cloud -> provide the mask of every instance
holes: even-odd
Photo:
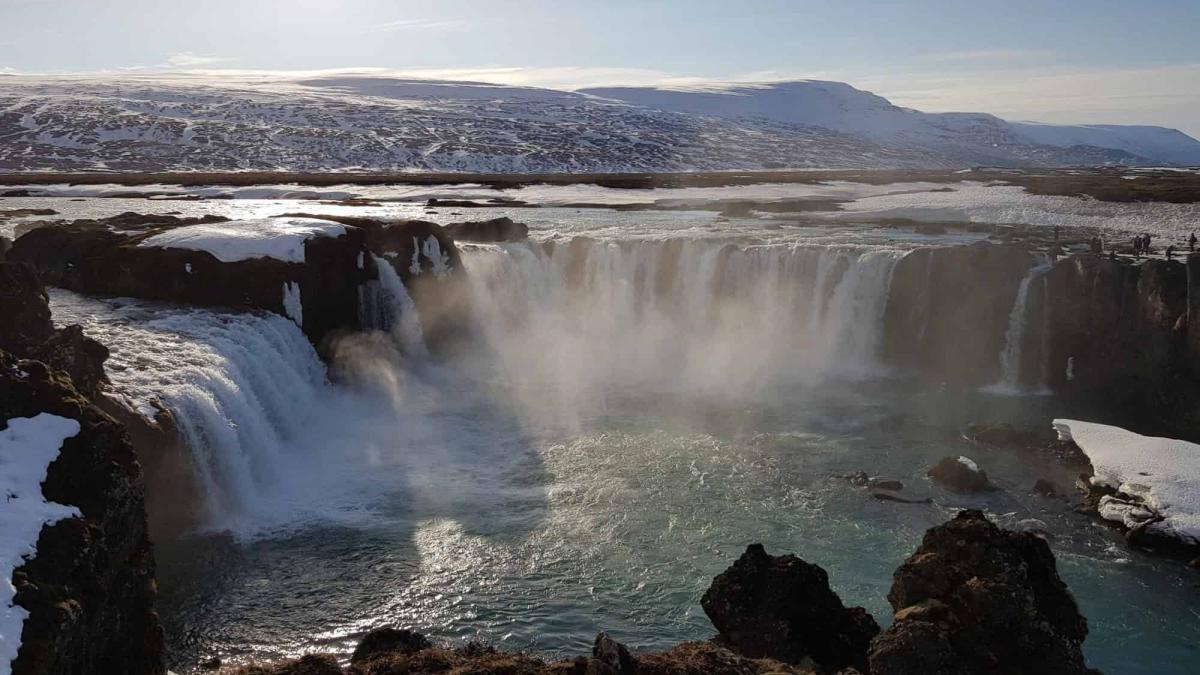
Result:
[[[1055,52],[1048,50],[1010,49],[992,49],[988,50],[982,50],[947,52],[929,54],[924,57],[927,61],[942,63],[968,63],[975,64],[998,63],[1008,63],[1050,58],[1055,56]]]
[[[196,68],[206,66],[210,66],[223,63],[230,63],[239,60],[237,57],[225,57],[199,54],[189,51],[178,52],[168,57],[165,65],[168,67],[179,68]]]
[[[463,21],[455,20],[425,19],[403,19],[375,25],[368,29],[365,33],[376,33],[406,31],[418,31],[451,30],[459,28],[465,25]]]
[[[1007,119],[1035,120],[1045,122],[1091,124],[1102,123],[1163,125],[1178,128],[1194,136],[1200,136],[1200,63],[1122,68],[1017,68],[990,70],[985,73],[877,73],[857,77],[847,74],[846,81],[886,97],[897,104],[932,112],[959,111],[986,111]]]

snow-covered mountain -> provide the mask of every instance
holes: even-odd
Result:
[[[929,114],[897,107],[882,98],[837,82],[801,82],[735,86],[686,91],[643,88],[596,89],[573,92],[480,83],[343,75],[318,77],[161,75],[64,77],[5,76],[0,82],[0,171],[79,170],[157,171],[174,170],[385,170],[503,172],[598,172],[820,168],[949,168],[976,165],[1035,166],[1200,163],[1200,143],[1176,131],[1151,127],[1069,127],[1009,123],[987,114]]]
[[[1153,126],[1073,125],[1009,122],[987,113],[927,113],[893,105],[889,100],[840,82],[806,80],[780,83],[715,85],[695,88],[622,87],[585,89],[580,92],[655,109],[733,119],[751,118],[819,126],[862,137],[892,147],[922,147],[966,155],[977,153],[1002,160],[1007,157],[1037,161],[1026,146],[1046,146],[1063,149],[1092,148],[1122,152],[1156,163],[1200,165],[1200,142],[1177,130]],[[1041,147],[1034,154],[1045,152]]]

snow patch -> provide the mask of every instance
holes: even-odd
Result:
[[[292,319],[298,326],[303,327],[303,312],[299,282],[285,282],[283,286],[283,303],[285,311],[288,317]]]
[[[1100,515],[1106,519],[1135,524],[1146,520],[1145,507],[1151,508],[1165,519],[1147,527],[1162,534],[1200,544],[1200,445],[1173,439],[1143,436],[1118,427],[1066,419],[1057,419],[1052,422],[1061,440],[1073,440],[1088,456],[1095,470],[1092,484],[1112,487],[1146,506],[1129,504],[1120,499],[1107,498],[1101,501]]]
[[[263,218],[186,226],[170,230],[150,237],[139,243],[139,247],[160,247],[208,252],[222,262],[234,262],[258,258],[273,258],[284,262],[305,263],[305,241],[315,237],[340,237],[346,232],[344,225],[323,220],[307,218]]]
[[[971,471],[975,473],[979,473],[979,468],[976,462],[969,458],[965,456],[958,456],[957,461]]]
[[[24,559],[35,555],[38,538],[43,527],[62,519],[80,515],[77,508],[46,501],[41,491],[48,467],[57,458],[64,440],[79,433],[80,427],[76,420],[43,413],[31,418],[14,418],[7,421],[7,429],[0,431],[0,498],[4,499],[0,512],[0,589],[0,667],[7,673],[18,652],[23,624],[29,613],[24,608],[14,605],[15,589],[11,580],[13,570],[22,564]]]

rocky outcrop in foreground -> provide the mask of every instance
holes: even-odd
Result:
[[[36,554],[11,572],[16,605],[28,611],[20,637],[20,649],[10,668],[15,675],[106,673],[156,674],[165,672],[162,630],[155,610],[155,565],[147,528],[142,470],[123,426],[96,407],[107,349],[83,335],[79,325],[55,330],[52,324],[46,294],[31,265],[0,261],[0,407],[0,430],[12,420],[47,413],[77,421],[81,431],[63,442],[57,458],[49,466],[40,488],[46,501],[76,507],[81,514],[43,527],[36,542]],[[0,463],[22,460],[7,454]]]
[[[11,665],[14,675],[101,673],[155,674],[164,672],[162,631],[154,609],[155,565],[146,525],[141,469],[122,427],[94,406],[72,386],[66,374],[34,361],[23,361],[0,350],[0,428],[6,427],[8,420],[48,413],[78,421],[81,431],[64,442],[58,457],[49,467],[41,489],[46,501],[77,507],[82,516],[64,519],[41,529],[35,556],[13,571],[11,580],[16,590],[15,604],[27,610],[18,655]]]
[[[875,620],[861,607],[846,608],[829,586],[828,575],[821,567],[806,562],[793,555],[770,556],[760,544],[750,546],[730,568],[716,578],[701,600],[702,607],[718,631],[722,642],[739,653],[752,657],[767,657],[796,664],[809,659],[828,671],[850,666],[865,669],[867,646],[880,629]]]
[[[268,666],[251,666],[227,670],[238,675],[360,675],[458,673],[481,675],[733,675],[783,674],[900,675],[1082,674],[1095,672],[1085,666],[1081,648],[1088,628],[1067,588],[1057,575],[1054,558],[1046,542],[1034,534],[1001,530],[976,511],[969,510],[927,532],[918,550],[898,569],[888,598],[896,612],[893,626],[882,633],[873,618],[861,607],[847,608],[830,588],[825,571],[792,555],[770,556],[760,544],[751,545],[731,567],[716,577],[701,603],[720,634],[712,641],[684,643],[662,653],[633,653],[604,632],[597,635],[591,655],[550,663],[525,655],[505,653],[475,644],[456,649],[435,647],[416,632],[383,628],[366,635],[344,669],[334,657],[316,655]]]
[[[1052,551],[1044,540],[1032,533],[1005,531],[988,521],[980,511],[969,510],[959,513],[953,520],[929,530],[915,553],[897,570],[888,599],[895,611],[894,624],[872,642],[869,654],[871,672],[880,675],[955,675],[965,673],[994,673],[1062,675],[1093,672],[1086,667],[1081,647],[1087,634],[1087,624],[1065,584],[1058,576]]]

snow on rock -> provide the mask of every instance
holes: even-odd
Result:
[[[968,469],[973,472],[978,473],[980,469],[979,470],[978,464],[971,459],[965,456],[959,456],[957,459],[958,462],[963,465]]]
[[[301,299],[299,282],[285,282],[283,289],[283,303],[287,316],[293,320],[298,326],[303,327],[303,308]]]
[[[1200,544],[1200,445],[1180,440],[1144,436],[1113,426],[1067,419],[1055,419],[1053,424],[1061,440],[1073,440],[1090,459],[1095,471],[1091,483],[1111,487],[1132,498],[1133,503],[1117,498],[1107,497],[1101,500],[1099,512],[1102,517],[1133,527],[1153,517],[1147,507],[1163,517],[1161,522],[1150,524],[1148,528],[1161,534]]]
[[[413,237],[413,252],[409,269],[410,274],[417,275],[422,272],[421,258],[422,256],[430,262],[431,270],[435,277],[441,278],[450,273],[450,257],[448,253],[442,251],[440,244],[435,236],[429,235],[422,243],[418,237]]]
[[[79,515],[78,509],[46,501],[40,490],[49,466],[58,456],[63,441],[79,433],[80,427],[78,421],[43,413],[31,418],[15,418],[7,421],[7,428],[0,432],[0,498],[4,499],[0,512],[0,589],[0,669],[7,673],[10,662],[17,657],[24,620],[29,614],[24,608],[14,605],[15,588],[11,580],[13,570],[22,564],[24,558],[34,555],[42,527],[62,519]]]
[[[304,242],[315,237],[337,237],[346,234],[345,226],[339,223],[309,218],[264,218],[195,225],[176,228],[150,237],[140,242],[139,246],[183,249],[208,252],[222,262],[232,262],[265,257],[293,263],[305,263]]]

